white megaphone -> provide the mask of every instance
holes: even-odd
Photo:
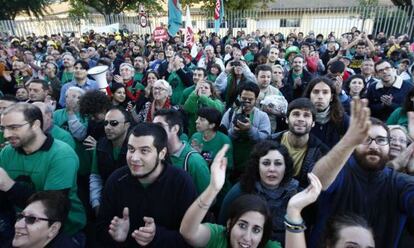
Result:
[[[96,66],[88,70],[88,74],[94,78],[98,85],[99,89],[106,89],[108,85],[106,75],[107,70],[108,72],[109,67],[105,65],[101,66]]]

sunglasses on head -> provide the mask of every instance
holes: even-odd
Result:
[[[39,221],[53,221],[53,220],[45,218],[38,217],[32,216],[27,216],[21,213],[18,213],[16,216],[16,221],[19,221],[24,218],[25,223],[29,225],[31,225]]]
[[[104,122],[104,126],[107,126],[108,124],[114,127],[118,126],[120,123],[119,121],[115,120],[108,120],[110,121],[106,120]]]

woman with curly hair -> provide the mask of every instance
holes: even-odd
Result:
[[[272,229],[272,218],[266,203],[260,196],[252,194],[246,194],[241,196],[234,201],[229,209],[228,219],[224,225],[209,223],[202,223],[202,221],[217,195],[221,190],[225,182],[227,161],[225,157],[228,147],[226,144],[218,153],[213,162],[211,168],[211,179],[209,185],[187,210],[182,220],[180,228],[180,232],[187,243],[193,247],[219,248],[234,248],[239,247],[262,248],[281,248],[280,243],[268,239]]]
[[[219,223],[224,224],[227,218],[230,204],[239,196],[245,194],[255,194],[266,200],[271,212],[273,226],[272,230],[271,239],[284,244],[284,235],[285,231],[284,222],[284,217],[289,199],[298,192],[299,186],[298,181],[292,178],[293,174],[293,162],[288,152],[287,148],[274,141],[265,140],[256,144],[254,147],[247,167],[239,182],[233,186],[224,199],[219,216]]]

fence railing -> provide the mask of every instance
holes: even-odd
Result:
[[[230,27],[234,31],[243,30],[249,33],[258,30],[265,32],[281,33],[285,35],[293,31],[306,33],[312,30],[317,34],[321,33],[326,35],[334,31],[337,35],[347,32],[354,26],[368,33],[376,33],[382,31],[389,35],[406,33],[412,36],[414,27],[414,12],[411,6],[400,7],[390,6],[369,6],[367,7],[353,7],[290,9],[247,10],[235,11],[227,11],[219,32],[223,36]],[[92,14],[86,19],[76,21],[68,17],[60,18],[55,16],[39,19],[21,20],[9,21],[11,20],[0,21],[0,31],[15,35],[22,36],[33,33],[38,34],[47,34],[75,32],[79,34],[83,29],[99,27],[118,22],[121,26],[125,25],[132,32],[140,34],[151,33],[153,29],[163,23],[167,24],[169,18],[165,15],[149,16],[148,26],[144,28],[140,27],[138,14],[129,13],[105,16],[98,14]],[[191,11],[193,27],[198,30],[214,31],[213,12]]]

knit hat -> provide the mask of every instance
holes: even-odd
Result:
[[[293,53],[300,54],[300,49],[296,46],[291,46],[287,48],[285,53],[285,57],[286,61],[288,59],[290,54]]]

